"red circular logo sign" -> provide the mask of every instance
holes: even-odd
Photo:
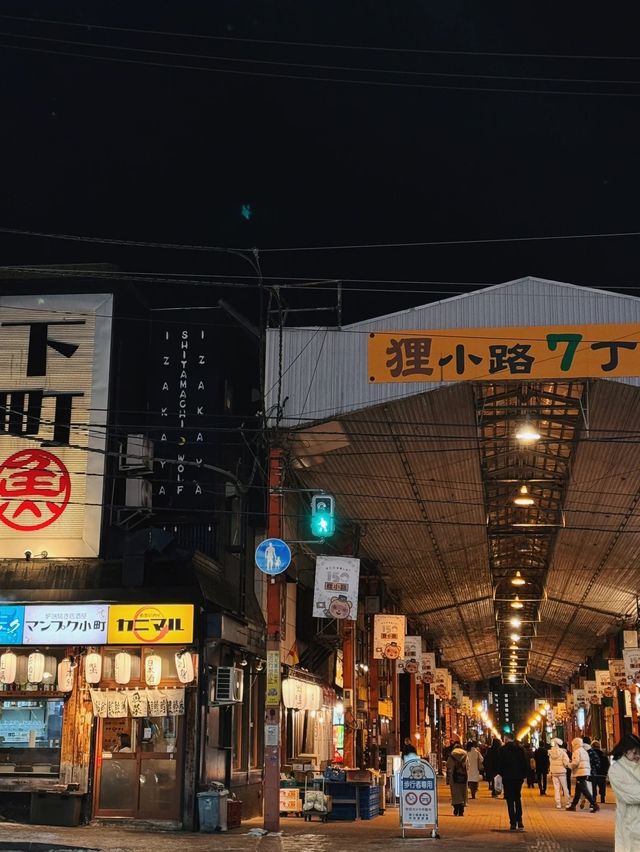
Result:
[[[71,490],[70,476],[64,464],[53,454],[41,449],[28,449],[14,453],[0,465],[0,522],[18,531],[32,531],[44,528],[55,522],[64,511],[69,502]]]
[[[138,640],[145,643],[149,643],[160,642],[167,634],[169,630],[169,625],[167,619],[163,618],[161,611],[155,607],[144,606],[137,610],[134,616],[134,626],[132,631]],[[161,625],[156,632],[150,635],[148,623],[152,621]],[[139,622],[145,625],[142,632],[137,626]]]

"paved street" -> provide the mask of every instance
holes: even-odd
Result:
[[[477,800],[470,802],[463,818],[452,817],[446,788],[440,803],[440,841],[426,840],[424,834],[412,833],[403,841],[400,835],[397,810],[391,809],[374,821],[353,823],[337,822],[322,824],[317,821],[308,823],[296,818],[282,818],[282,837],[251,837],[246,833],[250,828],[260,826],[260,821],[254,820],[231,832],[215,835],[156,832],[97,826],[88,826],[74,829],[19,825],[7,823],[0,824],[0,849],[32,849],[36,852],[44,852],[50,847],[83,848],[127,852],[152,849],[156,852],[174,852],[177,846],[187,851],[254,852],[352,852],[356,844],[359,852],[382,852],[386,850],[424,848],[425,843],[454,852],[479,849],[528,850],[535,852],[606,852],[613,849],[615,805],[606,803],[597,815],[586,811],[571,813],[556,810],[552,796],[540,797],[536,790],[524,790],[525,833],[510,833],[504,801],[491,799],[484,788]]]

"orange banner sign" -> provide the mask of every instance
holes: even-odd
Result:
[[[554,326],[519,328],[493,328],[371,332],[368,339],[368,374],[370,383],[418,382],[501,381],[512,379],[618,378],[640,375],[640,324],[622,324],[616,325]]]

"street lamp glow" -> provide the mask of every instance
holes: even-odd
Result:
[[[525,420],[517,429],[515,433],[515,438],[522,443],[526,444],[534,443],[542,437],[535,427],[529,422]]]

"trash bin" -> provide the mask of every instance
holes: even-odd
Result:
[[[30,823],[37,824],[74,827],[79,826],[83,794],[76,792],[56,792],[40,790],[31,792],[30,813]]]
[[[220,786],[219,788],[197,793],[200,832],[211,833],[218,830],[223,831],[227,831],[227,803],[228,791]]]

